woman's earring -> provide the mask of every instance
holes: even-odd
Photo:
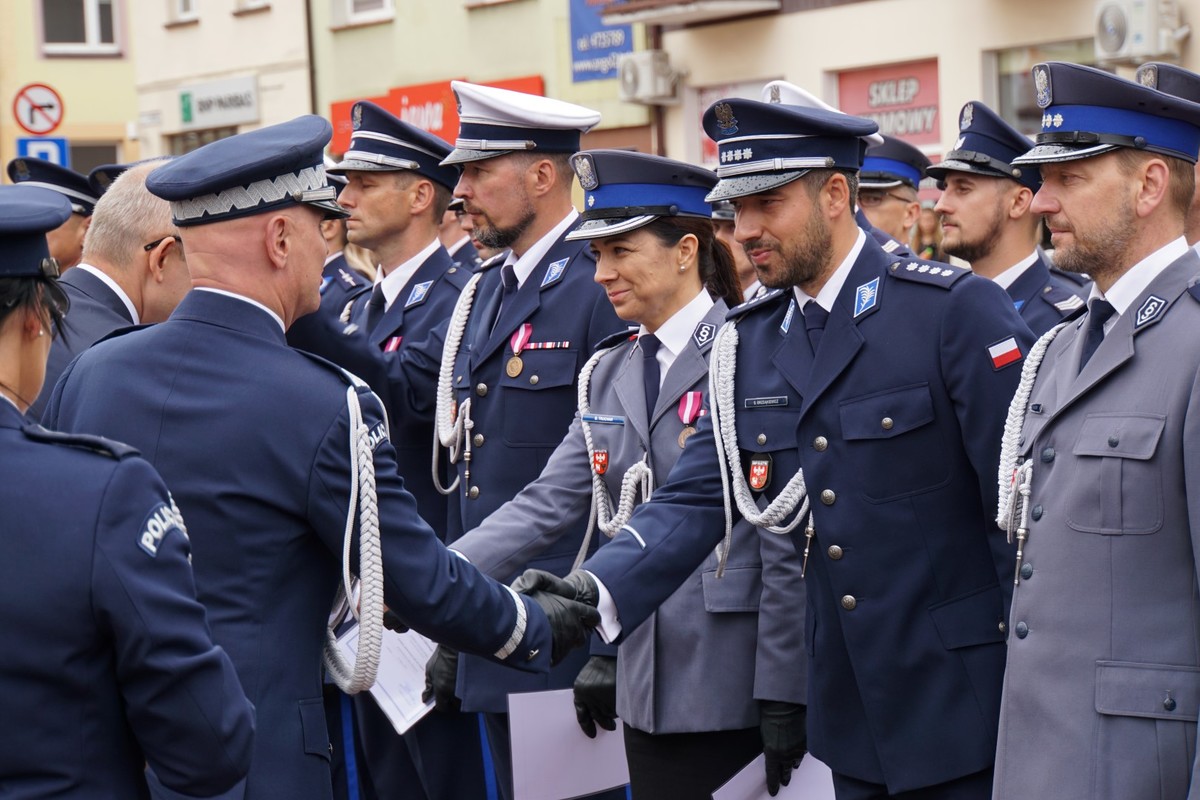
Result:
[[[40,337],[44,335],[45,334],[45,330],[40,328],[38,336]]]

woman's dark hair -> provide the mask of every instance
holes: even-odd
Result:
[[[725,245],[717,240],[711,219],[687,216],[659,217],[646,225],[644,229],[652,234],[665,246],[675,246],[687,233],[696,236],[698,243],[698,265],[702,282],[705,288],[714,299],[723,299],[730,308],[743,303],[743,298],[732,257]]]
[[[0,325],[11,314],[19,310],[26,309],[46,314],[52,327],[52,332],[63,336],[63,319],[69,307],[69,300],[55,279],[43,276],[23,276],[21,277],[0,278]]]

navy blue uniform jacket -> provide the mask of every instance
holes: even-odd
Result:
[[[282,329],[267,313],[239,299],[197,289],[188,295],[167,322],[101,342],[74,362],[53,394],[47,417],[65,431],[95,431],[135,444],[169,482],[191,532],[198,597],[208,610],[215,640],[227,650],[257,711],[258,734],[245,796],[248,800],[330,798],[329,747],[322,706],[321,651],[326,620],[338,580],[350,485],[346,381],[335,367],[287,347]],[[501,651],[514,631],[518,611],[510,593],[446,550],[417,515],[414,502],[396,473],[394,451],[384,435],[379,403],[365,389],[359,393],[366,425],[372,430],[387,604],[416,630],[456,648],[486,654]],[[507,661],[524,669],[547,670],[550,650],[549,626],[539,609],[525,601],[529,626]]]
[[[1039,336],[1084,306],[1088,295],[1089,284],[1080,284],[1056,271],[1049,269],[1040,252],[1035,262],[1006,289],[1020,315],[1035,335]]]
[[[288,332],[289,344],[325,357],[363,379],[388,405],[391,439],[397,455],[397,466],[408,490],[415,496],[420,516],[443,538],[446,530],[447,498],[436,490],[431,476],[432,446],[434,431],[432,410],[413,414],[405,405],[388,402],[393,396],[392,381],[404,384],[406,377],[400,370],[400,361],[415,342],[423,342],[449,319],[460,294],[473,273],[454,261],[441,246],[416,271],[372,330],[366,330],[366,315],[370,291],[356,295],[348,324],[338,321],[338,313],[319,320],[315,314],[298,321]],[[436,375],[417,373],[410,377],[425,385],[409,387],[428,398],[436,395]],[[449,473],[445,460],[441,461],[443,485],[448,485]]]
[[[957,268],[892,259],[868,238],[830,313],[815,363],[792,292],[778,292],[734,310],[740,337],[736,377],[736,425],[745,469],[751,456],[770,455],[773,460],[765,496],[772,499],[801,465],[804,470],[816,532],[807,566],[808,721],[810,750],[836,772],[886,785],[894,793],[943,782],[987,768],[993,762],[1005,647],[1005,594],[1012,580],[998,581],[998,569],[1011,576],[1013,553],[995,523],[1000,436],[1009,402],[1019,378],[1021,358],[998,368],[988,348],[1011,340],[1023,357],[1033,338],[998,285]],[[613,592],[624,634],[639,624],[705,558],[723,534],[722,488],[709,419],[705,417],[667,480],[636,512],[624,530],[583,565]],[[797,551],[804,551],[804,525],[792,532]]]
[[[106,800],[149,797],[144,765],[149,764],[161,784],[187,796],[206,796],[229,789],[249,770],[255,718],[227,654],[213,644],[203,606],[196,600],[187,537],[177,524],[163,480],[132,448],[88,437],[53,434],[25,421],[13,405],[0,399],[0,624],[0,683],[4,693],[0,718],[0,795],[8,800],[49,797]]]
[[[56,336],[49,353],[43,390],[27,411],[27,416],[34,420],[41,419],[55,384],[69,363],[79,354],[110,333],[133,324],[129,311],[118,295],[98,277],[83,269],[68,269],[58,281],[71,303],[63,325],[66,336]]]

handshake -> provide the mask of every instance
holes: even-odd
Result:
[[[595,583],[585,572],[575,571],[562,579],[549,572],[529,569],[511,585],[514,590],[527,596],[540,607],[547,619],[551,632],[551,664],[558,664],[572,650],[586,645],[590,632],[600,623],[600,615],[596,608],[599,598]],[[443,711],[457,711],[458,701],[454,693],[457,669],[457,653],[440,644],[426,667],[426,688],[422,698],[426,701],[434,700],[437,709]]]

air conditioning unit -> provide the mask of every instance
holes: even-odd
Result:
[[[1178,0],[1098,0],[1095,6],[1095,52],[1097,60],[1103,64],[1136,64],[1159,59],[1179,59],[1181,41],[1188,35],[1189,28],[1182,24]]]
[[[619,98],[624,101],[652,105],[663,105],[677,102],[677,86],[681,73],[670,66],[667,52],[660,50],[644,50],[621,55],[618,60]]]

